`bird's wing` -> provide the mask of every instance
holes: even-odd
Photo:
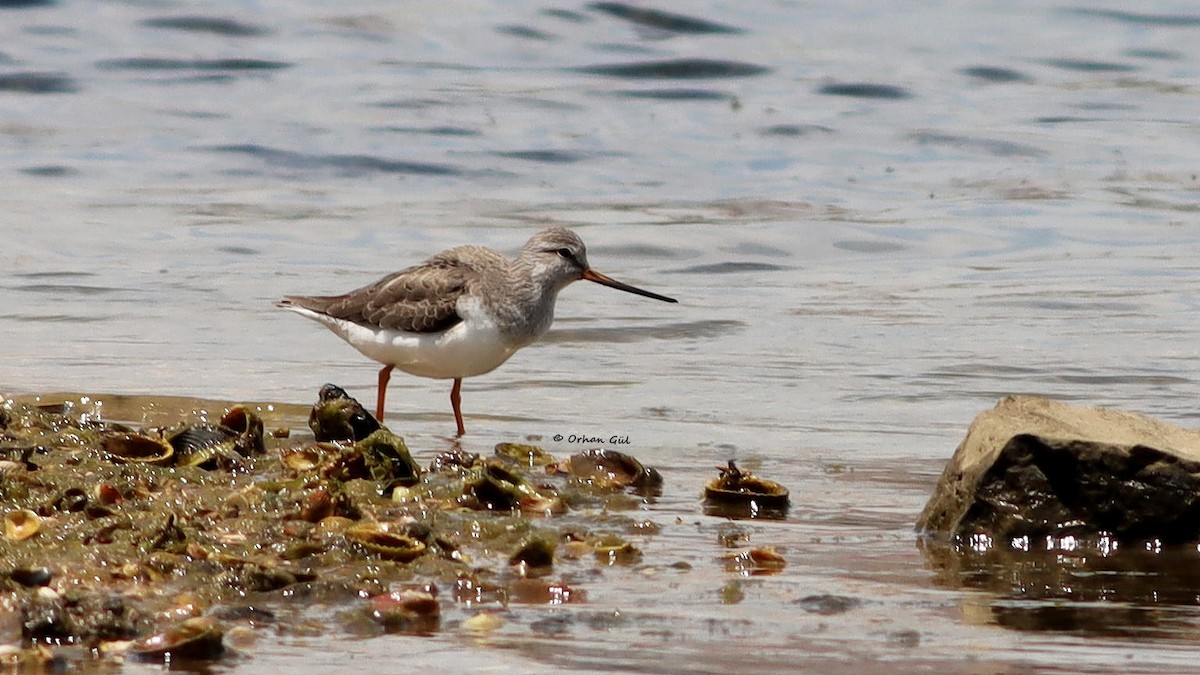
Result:
[[[421,333],[430,333],[443,331],[463,321],[456,311],[457,300],[468,288],[475,271],[454,257],[442,254],[433,257],[421,264],[393,273],[369,285],[339,296],[287,296],[286,302],[337,318],[371,326]]]

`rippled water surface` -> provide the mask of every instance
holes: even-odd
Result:
[[[693,671],[919,669],[1191,669],[1198,604],[1154,595],[1024,598],[1017,588],[947,582],[919,551],[911,526],[971,417],[1008,393],[1038,393],[1073,402],[1127,408],[1186,425],[1195,425],[1198,359],[1200,10],[1190,3],[880,2],[655,3],[419,2],[73,2],[0,0],[0,391],[10,395],[70,393],[195,397],[184,409],[235,400],[284,404],[277,422],[303,428],[303,407],[328,380],[372,401],[377,368],[318,326],[271,306],[283,293],[341,293],[452,245],[477,242],[511,252],[550,221],[574,227],[588,243],[591,263],[612,276],[681,299],[670,306],[582,283],[563,291],[551,335],[463,389],[471,452],[532,435],[556,455],[585,448],[570,436],[629,437],[623,447],[667,476],[667,492],[643,514],[662,525],[640,568],[600,571],[585,605],[513,608],[503,629],[479,640],[446,621],[438,635],[360,640],[268,635],[222,669],[301,666],[385,667],[398,657],[464,669]],[[786,521],[733,524],[702,514],[700,488],[730,458],[792,488],[793,506]],[[388,419],[423,460],[446,447],[453,428],[445,383],[395,375]],[[722,563],[732,527],[739,542],[779,548],[789,565],[775,576],[746,576]],[[1067,602],[1076,622],[1038,621]]]

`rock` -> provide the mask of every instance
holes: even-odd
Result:
[[[984,535],[998,542],[1022,538],[1106,536],[1128,541],[1157,539],[1164,543],[1200,541],[1200,431],[1170,425],[1135,413],[1107,409],[1075,407],[1037,397],[1013,395],[977,416],[944,471],[934,494],[918,519],[917,529],[936,537],[961,538]]]

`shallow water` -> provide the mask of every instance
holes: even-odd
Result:
[[[629,436],[623,447],[667,476],[667,493],[644,511],[665,530],[644,544],[655,569],[611,573],[583,606],[521,608],[483,647],[450,624],[434,637],[352,641],[263,637],[228,669],[311,664],[358,667],[391,663],[397,652],[466,669],[722,671],[801,667],[847,671],[881,661],[893,668],[1119,670],[1191,667],[1197,603],[1145,599],[1081,602],[1075,628],[1039,628],[998,618],[1064,603],[942,583],[917,547],[911,525],[972,416],[1008,393],[1037,393],[1072,402],[1128,408],[1188,426],[1196,422],[1198,239],[1196,83],[1200,81],[1200,15],[1186,3],[1058,5],[1039,3],[688,3],[685,16],[633,11],[622,3],[97,3],[0,1],[0,168],[5,182],[0,251],[0,392],[11,395],[62,391],[307,405],[327,380],[371,401],[377,369],[320,327],[271,306],[282,294],[347,291],[446,247],[472,241],[512,251],[547,221],[578,229],[598,270],[681,300],[670,306],[580,283],[561,294],[554,331],[493,373],[465,383],[468,451],[533,435],[557,455],[584,448],[569,436]],[[778,546],[790,564],[773,577],[744,577],[720,563],[722,521],[701,514],[700,487],[730,457],[792,488],[793,507],[786,522],[744,524],[753,544]],[[391,382],[389,420],[424,460],[446,446],[453,427],[446,384],[397,375]],[[796,601],[823,594],[860,600],[843,613],[821,614]],[[1124,631],[1111,631],[1111,606],[1130,609]],[[279,419],[302,427],[297,407]],[[184,410],[221,404],[183,401]]]

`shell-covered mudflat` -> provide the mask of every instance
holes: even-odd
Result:
[[[587,586],[604,582],[593,570],[641,563],[638,543],[658,531],[652,522],[638,518],[637,508],[662,490],[662,476],[634,459],[609,450],[591,450],[560,460],[532,445],[502,443],[489,458],[453,449],[439,453],[426,467],[416,464],[402,438],[381,426],[338,388],[327,385],[309,417],[313,435],[266,429],[255,411],[234,405],[217,419],[183,419],[164,426],[138,428],[102,418],[96,411],[70,404],[42,406],[0,400],[0,497],[5,525],[0,550],[0,660],[12,664],[81,664],[91,661],[253,658],[253,644],[264,629],[274,634],[333,632],[359,637],[398,632],[427,635],[443,629],[444,621],[468,630],[500,624],[510,603],[574,603],[586,601]]]

